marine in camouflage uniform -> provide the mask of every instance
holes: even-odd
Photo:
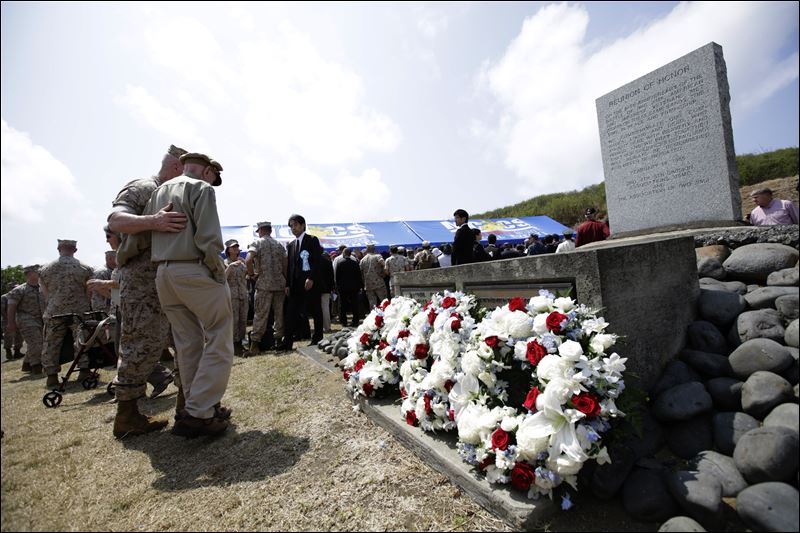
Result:
[[[8,329],[8,322],[7,318],[8,312],[8,292],[0,297],[2,316],[3,343],[7,361],[21,357],[21,350],[23,338],[19,330],[11,333]],[[8,285],[9,293],[14,287],[14,283]]]
[[[111,275],[116,265],[116,253],[113,249],[106,252],[106,266],[99,268],[94,271],[93,279],[102,280],[111,280]],[[102,294],[94,290],[91,297],[91,303],[92,311],[101,311],[109,315],[111,311],[111,301]]]
[[[157,267],[150,259],[150,231],[181,231],[186,224],[186,216],[166,209],[148,217],[141,216],[154,190],[163,183],[181,174],[183,170],[178,158],[187,151],[172,145],[162,160],[159,175],[128,182],[114,199],[112,212],[108,218],[110,230],[122,234],[122,240],[117,252],[117,264],[120,299],[117,318],[120,323],[118,343],[118,359],[117,374],[113,382],[118,403],[113,432],[117,439],[163,429],[168,421],[143,416],[138,410],[138,399],[145,395],[147,382],[156,367],[167,341],[168,323],[160,305],[155,283]]]
[[[371,309],[378,305],[387,297],[386,286],[384,279],[385,267],[385,263],[381,255],[375,252],[375,248],[373,244],[368,244],[366,250],[366,254],[359,263],[364,283],[364,287],[370,308]]]
[[[27,278],[27,282],[16,287],[8,293],[9,315],[9,325],[24,338],[27,348],[22,367],[23,371],[38,374],[42,372],[41,358],[43,343],[43,316],[45,309],[45,302],[39,291],[39,277],[38,273],[39,265],[26,266],[23,270]]]
[[[225,253],[227,257],[225,261],[226,271],[226,276],[230,291],[233,316],[233,337],[235,354],[241,353],[242,347],[242,341],[246,333],[247,314],[248,308],[247,273],[247,268],[239,253],[239,243],[234,238],[225,242]]]
[[[86,285],[93,274],[93,269],[73,257],[76,250],[76,240],[59,240],[58,248],[61,258],[42,267],[40,271],[40,288],[46,299],[44,318],[44,350],[42,354],[42,364],[47,375],[47,387],[58,386],[59,361],[62,344],[68,328],[72,330],[73,339],[77,341],[80,337],[81,323],[77,320],[71,321],[52,317],[68,313],[82,314],[91,310]],[[78,380],[88,376],[85,372],[88,367],[88,357],[84,354],[78,364],[81,369]]]
[[[272,227],[270,222],[259,222],[257,225],[259,238],[248,247],[247,264],[248,274],[256,280],[255,288],[253,327],[251,333],[251,343],[248,349],[247,355],[255,355],[258,351],[258,345],[265,333],[271,309],[274,314],[274,339],[281,339],[284,335],[284,309],[287,263],[288,259],[286,249],[270,236]]]

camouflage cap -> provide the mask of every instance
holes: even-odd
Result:
[[[272,226],[271,222],[267,221],[257,222],[257,228],[260,229],[265,227],[269,228],[273,227]]]
[[[226,250],[231,247],[235,245],[239,245],[238,241],[234,239],[230,239],[225,242],[225,248]]]
[[[23,273],[28,274],[26,273],[33,272],[38,272],[40,266],[39,264],[35,264],[33,265],[28,265],[24,267],[23,268]]]
[[[187,151],[186,150],[171,144],[167,152],[170,155],[176,158],[180,158],[183,155],[187,153]]]
[[[58,246],[67,246],[76,247],[77,245],[77,241],[75,240],[61,239],[57,239],[58,241]]]

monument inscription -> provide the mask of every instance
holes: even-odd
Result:
[[[610,227],[615,234],[673,225],[690,225],[694,222],[730,224],[741,218],[741,202],[730,118],[727,76],[721,47],[713,42],[596,100]]]

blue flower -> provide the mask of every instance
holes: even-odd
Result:
[[[568,493],[562,496],[561,509],[565,511],[570,509],[573,505],[570,498]]]
[[[586,426],[586,431],[588,440],[591,442],[598,442],[601,438],[599,434],[590,426]]]
[[[546,451],[542,451],[544,452],[540,452],[537,456],[537,461],[544,461],[548,459],[549,455],[550,454]]]
[[[555,299],[555,295],[549,291],[545,289],[540,289],[539,291],[539,295],[550,299]]]

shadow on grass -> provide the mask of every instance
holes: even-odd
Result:
[[[225,486],[245,482],[262,480],[278,475],[291,468],[309,448],[309,438],[288,435],[276,430],[261,431],[255,430],[238,433],[234,426],[220,437],[200,437],[192,440],[172,435],[167,430],[155,436],[123,439],[122,443],[126,448],[147,454],[158,477],[152,484],[155,489],[167,491],[180,491],[208,486]]]

